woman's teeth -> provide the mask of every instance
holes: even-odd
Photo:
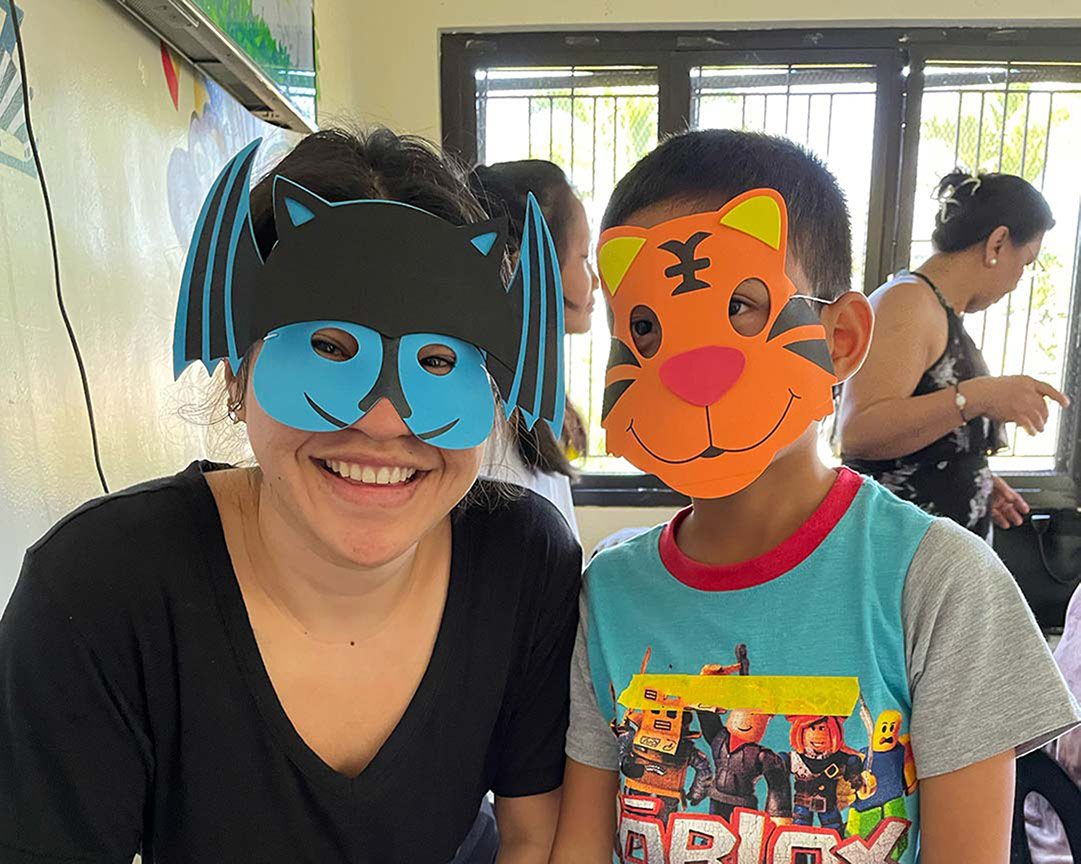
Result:
[[[396,466],[392,467],[382,466],[377,467],[333,460],[324,460],[323,463],[327,469],[346,479],[350,479],[364,484],[383,485],[392,485],[408,482],[416,473],[416,468]]]

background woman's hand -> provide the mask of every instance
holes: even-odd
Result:
[[[1023,497],[1000,477],[995,475],[993,479],[991,502],[992,519],[997,527],[1007,529],[1013,526],[1020,526],[1023,522],[1024,516],[1029,513],[1030,507]]]
[[[1001,422],[1014,422],[1033,436],[1044,429],[1049,415],[1046,399],[1052,399],[1065,408],[1069,405],[1069,398],[1047,383],[1026,375],[993,377],[989,376],[976,378],[961,382],[960,390],[968,402],[966,413],[969,417],[982,415]]]

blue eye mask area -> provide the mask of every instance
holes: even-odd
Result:
[[[354,424],[365,413],[359,402],[374,388],[383,364],[383,345],[379,332],[363,326],[339,321],[314,321],[292,324],[275,329],[266,336],[254,366],[252,386],[256,398],[263,410],[279,423],[304,431],[321,432],[338,430]],[[324,356],[313,345],[313,338],[320,330],[339,329],[356,340],[357,348],[354,356],[340,359]]]
[[[494,419],[494,399],[483,353],[470,343],[441,334],[408,334],[398,339],[387,338],[369,327],[342,321],[316,321],[285,325],[267,335],[253,370],[253,392],[262,409],[279,423],[304,431],[320,432],[335,431],[353,425],[382,398],[388,399],[414,435],[435,446],[448,449],[464,449],[479,445],[489,436]],[[316,336],[322,330],[340,330],[356,340],[357,351],[351,356],[319,341]],[[428,346],[443,346],[432,351],[433,357],[421,361],[420,352]]]
[[[477,446],[487,438],[494,422],[495,398],[482,351],[469,343],[441,334],[406,334],[399,341],[397,354],[400,385],[411,409],[411,416],[404,420],[414,435],[431,444],[445,449],[463,449]],[[433,351],[434,356],[421,361],[420,352],[428,346],[442,346]],[[453,353],[453,366],[446,365],[439,359],[449,355],[443,347]]]

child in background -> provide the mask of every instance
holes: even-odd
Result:
[[[589,333],[598,279],[592,263],[592,239],[585,209],[561,168],[549,161],[532,159],[476,166],[469,179],[471,189],[491,217],[505,216],[508,221],[508,254],[516,262],[524,230],[523,217],[527,194],[532,191],[540,204],[556,246],[564,297],[564,321],[567,334]],[[520,415],[514,415],[507,426],[497,426],[486,452],[482,474],[531,489],[556,504],[577,536],[578,530],[569,481],[576,475],[570,461],[586,451],[587,439],[583,420],[568,399],[562,440],[557,441],[547,428],[526,429]]]
[[[943,864],[1006,862],[1009,853],[1014,756],[1044,744],[1078,723],[1079,713],[1010,574],[985,543],[948,520],[934,519],[858,473],[824,466],[817,454],[818,421],[832,411],[831,388],[856,372],[871,342],[872,312],[864,295],[850,291],[851,251],[847,206],[834,178],[817,159],[786,139],[727,130],[689,132],[664,142],[619,182],[605,215],[598,258],[613,334],[603,409],[609,449],[693,498],[670,522],[597,555],[587,570],[572,679],[571,725],[555,864],[599,864],[614,861],[682,862],[721,859],[738,848],[739,861],[898,861]]]

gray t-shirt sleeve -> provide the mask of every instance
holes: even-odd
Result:
[[[566,755],[578,763],[605,770],[617,771],[619,766],[618,744],[608,722],[599,710],[591,674],[586,637],[588,611],[583,587],[580,599],[580,615],[571,668],[570,693],[570,718],[566,741]]]
[[[903,593],[902,612],[912,704],[910,732],[917,773],[922,778],[952,772],[1015,748],[1018,757],[1045,744],[1079,723],[1081,716],[1028,606],[1007,569],[986,542],[951,521],[939,518],[929,529],[912,560]]]

